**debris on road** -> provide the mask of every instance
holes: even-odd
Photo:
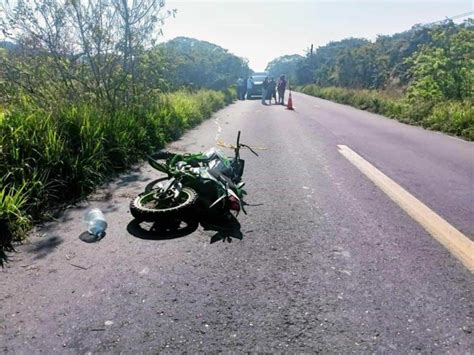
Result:
[[[78,265],[71,263],[69,263],[70,265],[83,270],[87,270],[91,268],[91,266],[87,267],[81,266],[82,265]]]

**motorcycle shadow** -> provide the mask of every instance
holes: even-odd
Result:
[[[231,243],[233,238],[240,240],[244,239],[241,230],[241,225],[235,216],[230,213],[221,216],[217,217],[212,215],[210,218],[205,218],[201,219],[200,224],[205,231],[217,232],[211,237],[210,244],[220,241]]]
[[[230,213],[221,215],[204,215],[193,219],[179,220],[175,220],[164,222],[156,222],[152,223],[146,222],[140,222],[135,219],[130,222],[127,226],[127,231],[133,236],[140,239],[149,240],[169,240],[184,237],[191,234],[196,231],[200,224],[204,231],[217,232],[211,236],[210,243],[214,243],[218,241],[231,242],[233,238],[240,240],[244,239],[241,230],[241,225],[235,216]]]

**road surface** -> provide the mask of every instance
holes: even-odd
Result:
[[[223,235],[201,227],[178,239],[157,239],[135,228],[127,204],[156,174],[147,166],[138,167],[93,194],[90,200],[68,209],[58,220],[39,227],[0,275],[0,349],[7,353],[170,352],[207,352],[230,351],[295,352],[474,353],[474,291],[473,274],[450,250],[440,243],[341,153],[337,145],[347,146],[452,225],[469,240],[474,237],[474,144],[341,105],[299,94],[294,94],[295,111],[289,111],[280,106],[262,106],[258,100],[235,103],[186,134],[168,149],[192,152],[214,146],[217,139],[232,144],[238,130],[242,130],[242,141],[259,148],[260,158],[244,151],[249,206],[247,215],[241,215],[229,243]],[[77,237],[85,230],[80,220],[89,207],[100,207],[105,211],[109,224],[107,236],[98,243],[86,244]]]

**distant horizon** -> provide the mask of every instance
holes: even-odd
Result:
[[[430,23],[426,24],[413,24],[409,29],[403,30],[399,32],[395,32],[390,34],[378,34],[375,38],[355,37],[347,37],[335,40],[331,40],[323,44],[316,46],[313,45],[314,50],[321,47],[324,47],[334,42],[338,42],[342,41],[346,39],[364,39],[372,43],[376,41],[379,36],[392,36],[412,30],[414,26],[420,25],[424,26],[426,25],[430,25]],[[181,38],[185,38],[197,40],[202,42],[206,42],[211,44],[216,45],[226,50],[231,54],[235,55],[239,57],[247,60],[248,58],[243,57],[218,44],[209,41],[194,37],[191,37],[183,35],[180,35],[173,38],[168,39],[159,43],[165,43]],[[304,57],[306,50],[311,48],[309,47],[302,52],[304,53],[288,53],[274,58],[271,60],[281,57],[285,56],[300,55]],[[467,17],[461,21],[454,21],[457,23],[461,23],[466,21],[469,19],[474,19],[471,17]],[[261,70],[253,70],[256,72],[265,71],[266,67]]]
[[[440,1],[371,0],[361,1],[353,0],[339,1],[299,0],[295,1],[233,0],[167,0],[166,9],[177,9],[176,18],[170,18],[165,21],[160,42],[165,42],[178,37],[187,37],[212,43],[226,49],[231,53],[248,60],[250,68],[256,72],[263,71],[271,60],[281,56],[295,54],[304,55],[313,43],[315,49],[329,43],[349,38],[364,38],[372,42],[380,35],[389,36],[410,30],[414,25],[431,23],[465,13],[472,12],[473,8],[470,0]],[[463,22],[467,17],[455,22]]]
[[[250,68],[256,72],[264,71],[269,62],[278,57],[295,54],[304,56],[312,44],[316,49],[329,43],[351,38],[363,38],[373,42],[379,35],[388,36],[407,31],[416,25],[425,25],[458,15],[473,12],[473,6],[471,0],[442,0],[436,1],[418,0],[414,1],[402,0],[337,0],[331,1],[311,0],[272,0],[271,2],[263,0],[167,0],[165,9],[177,9],[177,16],[166,19],[162,28],[163,36],[159,37],[159,44],[179,37],[188,37],[218,45],[234,55],[248,60]],[[471,15],[454,21],[458,23],[474,17]],[[0,41],[8,40],[0,32]]]

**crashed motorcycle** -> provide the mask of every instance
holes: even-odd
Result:
[[[236,146],[229,146],[234,149],[234,157],[229,157],[215,147],[204,153],[187,154],[166,152],[159,152],[153,157],[148,157],[148,162],[153,168],[167,175],[165,177],[158,179],[147,185],[145,191],[131,201],[130,206],[131,213],[138,222],[168,222],[172,220],[183,220],[189,218],[197,218],[201,213],[224,214],[234,210],[237,214],[241,211],[245,212],[245,203],[243,199],[246,193],[243,188],[245,184],[242,180],[245,162],[240,156],[240,148],[248,148],[254,155],[259,156],[252,148],[240,142],[240,130],[237,136]]]

